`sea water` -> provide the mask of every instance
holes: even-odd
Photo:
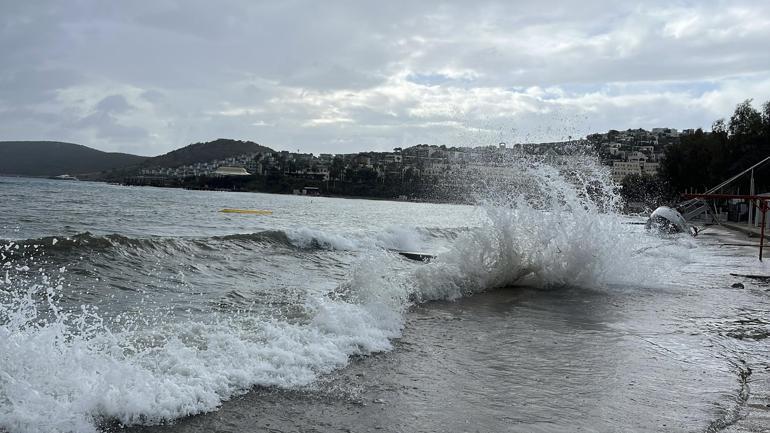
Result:
[[[750,247],[724,246],[736,237],[714,227],[695,239],[685,235],[662,238],[648,233],[620,212],[616,192],[605,171],[589,158],[573,158],[569,163],[527,159],[515,166],[521,181],[469,191],[475,206],[131,187],[85,182],[0,177],[0,428],[10,432],[93,431],[104,430],[241,431],[258,429],[348,431],[699,431],[738,428],[761,415],[770,358],[768,347],[770,292],[761,282],[729,274],[769,274]],[[422,251],[437,256],[428,263],[406,260],[397,251]],[[266,209],[273,215],[224,214],[222,208]]]

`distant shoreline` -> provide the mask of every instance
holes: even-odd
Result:
[[[421,203],[438,204],[461,205],[472,206],[476,204],[470,202],[450,201],[432,200],[423,198],[406,200],[394,198],[371,196],[332,194],[306,195],[283,192],[277,192],[250,190],[239,190],[208,188],[193,188],[181,186],[143,185],[130,184],[108,180],[92,179],[78,179],[77,182],[88,182],[101,183],[125,187],[137,187],[141,188],[146,187],[152,188],[175,189],[194,191],[228,192],[233,193],[252,193],[295,196],[312,198],[316,197],[325,198],[352,199],[356,199],[378,201],[388,201],[400,203]],[[74,181],[68,180],[56,179],[49,176],[40,176],[9,174],[0,174],[0,178],[29,179],[59,181],[71,183]]]

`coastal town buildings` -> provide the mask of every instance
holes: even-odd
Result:
[[[666,147],[671,144],[678,143],[681,137],[687,135],[695,133],[691,128],[680,132],[676,129],[670,128],[654,128],[649,131],[642,129],[631,129],[624,131],[612,130],[602,134],[592,134],[586,138],[598,152],[603,162],[611,167],[613,181],[620,183],[628,175],[656,175],[660,167],[660,163],[664,157]]]
[[[396,148],[391,152],[363,152],[348,154],[330,154],[293,153],[287,151],[248,153],[221,159],[170,168],[166,167],[146,168],[141,171],[141,176],[153,179],[164,178],[179,179],[249,174],[259,176],[281,176],[325,182],[384,182],[395,179],[402,182],[428,178],[448,178],[453,176],[460,179],[476,176],[501,179],[516,177],[515,173],[508,169],[506,162],[518,152],[555,157],[569,154],[573,146],[591,146],[597,153],[603,163],[609,166],[613,180],[619,183],[628,175],[657,175],[667,145],[677,142],[682,135],[693,134],[693,130],[678,131],[671,128],[654,128],[649,131],[642,129],[630,129],[589,135],[583,140],[567,142],[507,145],[503,143],[493,146],[469,147],[455,147],[421,144],[405,148]]]

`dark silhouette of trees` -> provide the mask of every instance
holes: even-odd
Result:
[[[330,166],[329,171],[330,178],[333,180],[344,180],[344,173],[346,166],[344,159],[338,156],[335,156]]]
[[[761,112],[753,107],[751,98],[739,103],[727,124],[722,118],[714,122],[710,133],[698,130],[693,134],[682,136],[679,143],[669,145],[665,150],[665,159],[661,162],[660,173],[661,177],[668,185],[672,198],[683,191],[690,190],[703,191],[716,185],[770,155],[770,101],[763,104]],[[770,189],[770,170],[765,169],[754,172],[757,191]],[[747,187],[739,184],[735,188],[743,187],[742,192],[748,192]]]
[[[770,101],[768,101],[763,105],[763,109],[761,114],[762,118],[763,128],[763,132],[766,136],[770,136]]]
[[[724,118],[720,118],[712,123],[712,133],[719,134],[727,134],[727,127],[725,123]]]
[[[758,111],[751,106],[752,99],[747,99],[737,106],[730,120],[728,131],[731,136],[738,138],[754,137],[762,134],[762,117],[759,111]]]
[[[653,209],[659,205],[667,201],[668,195],[668,189],[666,184],[660,177],[647,174],[632,174],[625,177],[621,183],[623,196],[627,202],[643,203],[648,208]]]
[[[694,134],[681,137],[679,144],[671,145],[665,149],[665,157],[661,164],[661,173],[663,178],[667,180],[672,190],[678,192],[693,188],[702,191],[718,183],[724,178],[728,168],[730,153],[726,137],[721,133],[706,133],[699,128]]]

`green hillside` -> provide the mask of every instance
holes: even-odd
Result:
[[[30,176],[54,176],[64,174],[78,175],[84,173],[93,173],[115,169],[125,168],[138,165],[148,158],[129,154],[104,152],[84,146],[72,143],[48,141],[0,141],[0,174]]]
[[[271,152],[274,150],[250,141],[244,141],[228,139],[218,139],[210,142],[203,142],[191,144],[163,155],[151,158],[144,162],[144,166],[151,167],[164,167],[173,168],[186,165],[214,160],[219,160],[246,153]]]

